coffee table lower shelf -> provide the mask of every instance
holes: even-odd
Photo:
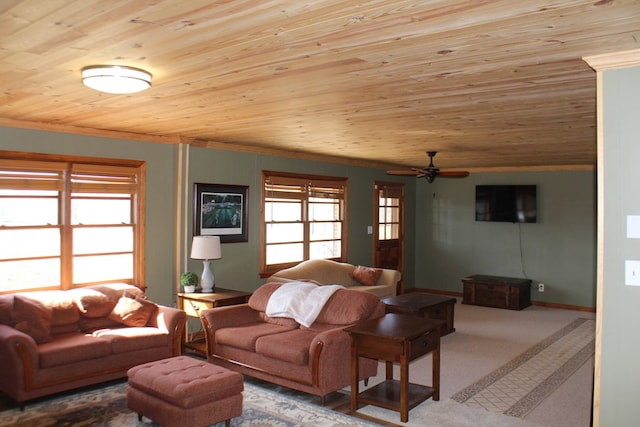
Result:
[[[400,411],[401,384],[399,380],[389,379],[358,394],[357,399],[358,404],[366,404],[380,407],[391,410]],[[436,391],[433,387],[426,386],[417,384],[409,383],[407,393],[408,393],[407,400],[407,410],[411,409],[433,396]]]

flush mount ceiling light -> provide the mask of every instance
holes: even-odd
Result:
[[[82,69],[82,76],[83,84],[93,89],[103,92],[114,94],[125,94],[138,92],[147,89],[151,86],[151,74],[144,70],[132,67],[111,65],[95,65],[86,67]]]

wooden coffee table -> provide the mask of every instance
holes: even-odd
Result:
[[[446,296],[429,294],[418,292],[413,292],[381,300],[386,306],[387,313],[410,314],[433,319],[443,320],[445,323],[441,332],[441,336],[454,332],[454,310],[456,302],[456,298]]]
[[[443,322],[416,316],[390,313],[381,318],[368,320],[345,329],[352,337],[351,358],[351,410],[356,412],[359,404],[369,404],[400,412],[401,422],[408,422],[408,411],[430,397],[435,401],[439,400],[440,374],[440,332]],[[386,360],[386,380],[378,385],[359,393],[359,357]],[[409,383],[409,363],[413,360],[432,351],[432,387]],[[400,381],[393,379],[393,362],[400,362]]]

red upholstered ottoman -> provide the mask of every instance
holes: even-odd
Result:
[[[225,420],[228,427],[231,419],[242,414],[243,375],[204,361],[185,356],[179,356],[136,366],[128,370],[127,404],[130,409],[138,413],[140,419],[145,416],[165,427],[178,426],[207,426]]]

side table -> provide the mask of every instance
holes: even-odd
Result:
[[[200,319],[200,311],[210,308],[240,304],[247,302],[252,293],[226,289],[216,287],[216,292],[212,293],[177,293],[178,308],[184,310],[187,316]],[[206,357],[206,344],[203,332],[196,333],[189,335],[186,324],[183,336],[183,352],[188,349]]]
[[[437,295],[418,292],[412,292],[381,300],[386,306],[387,313],[406,314],[410,314],[424,317],[432,319],[442,320],[446,323],[441,331],[441,337],[455,331],[454,322],[454,317],[456,298],[442,295]]]
[[[401,422],[408,422],[408,411],[430,397],[435,401],[439,400],[440,376],[440,330],[445,322],[411,315],[389,313],[383,317],[366,321],[344,329],[352,337],[351,358],[351,410],[356,412],[359,404],[369,404],[400,412]],[[359,357],[386,360],[386,376],[385,381],[360,393],[359,388]],[[432,351],[432,387],[409,383],[409,362]],[[400,381],[393,379],[393,362],[400,362]]]

